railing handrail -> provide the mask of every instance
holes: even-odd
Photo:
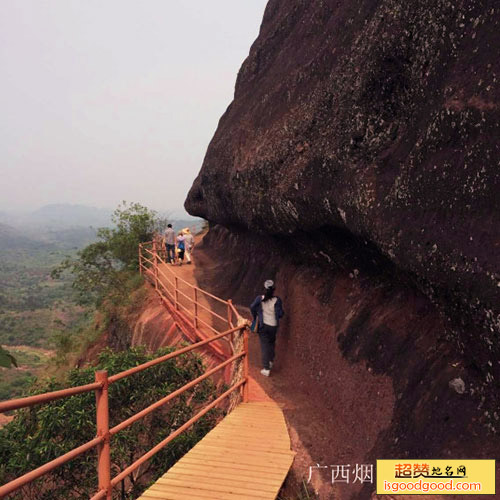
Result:
[[[222,329],[221,325],[233,327],[233,316],[236,315],[236,324],[240,317],[230,300],[224,300],[190,283],[176,274],[164,260],[160,254],[162,247],[162,243],[156,240],[139,243],[139,271],[148,278],[174,317],[178,316],[180,323],[187,325],[190,332],[184,331],[189,337],[194,336],[202,339],[209,335],[218,334]],[[213,299],[227,310],[224,317],[210,307],[209,299]],[[217,357],[226,357],[224,349],[216,344],[212,344],[211,349]],[[200,297],[207,299],[207,305],[200,301]],[[193,297],[190,296],[189,290],[191,290]],[[205,314],[205,318],[199,317]],[[168,303],[172,305],[171,309]]]
[[[4,401],[0,401],[0,413],[1,413],[48,402],[67,397],[95,390],[102,387],[102,383],[97,382],[88,384],[45,393],[22,398],[13,399]]]
[[[0,413],[32,406],[38,404],[47,403],[62,398],[93,391],[104,386],[99,382],[93,383],[45,393],[37,395],[14,399],[0,402]],[[241,327],[235,327],[213,337],[196,343],[137,366],[111,376],[107,379],[109,384],[114,383],[121,379],[144,370],[158,364],[174,358],[192,350],[229,335],[241,329]]]
[[[245,353],[241,353],[231,357],[227,360],[213,368],[204,374],[200,376],[156,402],[132,416],[118,424],[109,430],[110,435],[113,435],[131,425],[154,410],[162,406],[177,396],[183,393],[193,387],[200,382],[219,371],[232,362],[245,355]]]
[[[193,285],[184,279],[178,276],[167,266],[164,268],[175,278],[176,278],[192,289],[197,288],[200,292],[209,297],[227,306],[229,301],[220,298],[200,288]],[[139,245],[140,249],[141,249],[149,253],[151,256],[156,258],[161,264],[167,264],[158,253],[144,246],[149,244],[154,245],[153,241],[150,242],[146,242]],[[154,262],[144,257],[141,258],[145,260],[154,265]]]
[[[185,353],[212,342],[229,335],[241,329],[241,327],[235,327],[215,336],[188,346],[145,363],[119,373],[109,377],[109,382],[110,384],[128,376],[144,370],[150,367],[176,357]]]
[[[41,466],[11,481],[0,487],[0,498],[16,490],[87,451],[102,444],[107,439],[109,443],[110,436],[115,434],[164,404],[170,400],[240,357],[244,357],[244,363],[247,365],[248,347],[243,352],[230,358],[203,375],[185,385],[159,401],[142,410],[137,414],[122,422],[108,431],[106,436],[98,436],[92,440]],[[240,386],[248,384],[248,375],[206,407],[195,416],[127,468],[111,481],[111,486],[115,485],[153,455],[161,449],[184,430],[188,428],[218,403]],[[102,388],[104,384],[98,383],[84,385],[62,390],[0,403],[0,411],[7,411],[6,409],[18,409],[67,397]],[[247,336],[246,326],[244,325],[229,330],[213,337],[184,348],[110,377],[107,383],[113,383],[121,379],[178,356],[240,330]],[[99,490],[93,499],[102,498],[112,498],[103,490]],[[66,391],[70,393],[63,395],[59,394]],[[6,405],[9,403],[18,403],[14,405]]]
[[[147,252],[152,256],[156,256],[157,259],[163,264],[165,264],[165,261],[156,253],[152,250],[143,246],[142,245],[143,250]],[[177,279],[190,287],[194,286],[182,278],[176,275],[172,270],[167,267],[166,269],[172,274],[172,276],[177,278]],[[219,299],[223,302],[225,301],[221,299]],[[147,259],[145,258],[143,257],[143,259]]]
[[[26,397],[0,402],[0,412],[4,412],[50,402],[55,400],[96,390],[97,406],[97,436],[88,442],[0,487],[0,498],[20,488],[68,461],[97,446],[98,450],[98,472],[99,482],[98,491],[91,499],[96,500],[102,498],[111,499],[112,488],[204,415],[238,388],[242,387],[244,401],[248,400],[248,331],[246,323],[241,321],[239,325],[205,339],[109,377],[106,371],[96,371],[96,382],[93,383]],[[234,355],[190,382],[110,429],[109,428],[108,386],[122,379],[132,375],[233,334],[238,331],[243,332],[243,345],[242,352]],[[114,435],[215,373],[240,358],[243,358],[243,378],[227,390],[163,440],[112,479],[110,475],[110,437]],[[240,316],[230,301],[225,301],[212,295],[180,278],[175,277],[195,290],[195,295],[200,292],[216,299],[228,307],[228,320],[217,315],[231,326],[231,315],[235,313],[237,320]],[[157,260],[164,262],[156,252],[154,254],[139,244],[139,262],[142,273],[142,259],[157,267]],[[145,258],[142,254],[143,248],[153,255],[153,262]],[[195,329],[197,321],[209,325],[195,315]]]
[[[6,495],[15,491],[25,485],[31,482],[58,467],[95,447],[104,441],[104,436],[99,436],[88,442],[75,448],[51,461],[11,481],[0,487],[0,498],[2,498]]]

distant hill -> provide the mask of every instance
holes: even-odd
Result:
[[[5,237],[9,237],[9,247],[13,242],[22,243],[21,236],[26,244],[23,248],[33,248],[33,240],[47,244],[52,244],[60,248],[66,249],[85,246],[96,239],[96,228],[111,225],[111,210],[80,205],[60,204],[51,204],[29,213],[16,213],[0,212],[0,224],[10,228],[10,230],[5,229]]]
[[[48,243],[35,239],[28,236],[19,230],[6,224],[0,223],[0,251],[27,249],[35,250],[44,249],[48,250],[53,246]]]
[[[33,212],[22,217],[24,224],[28,226],[36,225],[40,225],[60,230],[78,226],[91,227],[95,227],[110,226],[112,210],[81,205],[59,204],[52,204],[43,207]]]
[[[96,228],[111,226],[112,210],[82,205],[62,204],[50,204],[32,212],[20,213],[11,213],[0,210],[0,223],[3,228],[0,232],[0,248],[18,248],[31,249],[54,245],[61,249],[68,249],[81,248],[96,240]],[[202,219],[164,213],[159,215],[171,221],[176,231],[188,226],[192,229],[199,230],[202,224]]]

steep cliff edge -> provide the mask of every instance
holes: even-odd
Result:
[[[500,41],[500,17],[496,1],[442,1],[404,2],[397,0],[334,1],[269,0],[259,36],[238,75],[234,101],[223,116],[185,204],[189,212],[226,227],[213,229],[205,244],[231,258],[223,272],[235,291],[247,302],[263,276],[275,274],[286,293],[289,307],[287,356],[295,357],[313,381],[316,373],[334,372],[341,362],[365,362],[368,369],[391,377],[395,399],[390,429],[380,433],[373,448],[378,453],[487,456],[491,445],[498,445],[499,396],[496,388],[500,374],[500,215],[499,84],[500,61],[495,54]],[[463,378],[466,392],[460,394],[448,385],[454,378]],[[325,387],[324,398],[335,400],[337,393]],[[316,342],[311,335],[311,319],[322,342]],[[360,392],[365,385],[358,380],[352,387]],[[303,299],[294,303],[292,289]],[[307,316],[307,306],[319,314]]]

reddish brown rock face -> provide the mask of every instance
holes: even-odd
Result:
[[[311,457],[347,457],[371,462],[379,457],[493,457],[499,447],[500,381],[500,83],[500,7],[495,0],[422,1],[384,0],[270,0],[260,33],[238,75],[234,100],[222,118],[185,204],[188,211],[212,221],[212,228],[204,243],[222,263],[217,279],[226,294],[246,305],[265,278],[275,279],[284,298],[286,312],[279,351],[285,379],[299,381],[344,437],[322,446],[318,437],[307,447]],[[378,394],[388,390],[387,377],[391,379],[393,393],[380,408],[373,408],[374,394],[359,398],[355,406],[349,405],[349,390],[363,395],[369,385]],[[361,423],[363,414],[373,419],[369,439],[362,440],[348,430],[350,422]],[[370,498],[369,488],[362,494],[349,493],[338,498]],[[312,328],[306,311],[321,311]]]
[[[473,359],[487,386],[499,377],[500,300],[500,160],[499,137],[500,19],[499,4],[493,0],[433,1],[369,0],[356,2],[325,0],[271,0],[267,7],[261,31],[238,75],[234,101],[224,114],[185,204],[188,211],[234,230],[267,233],[286,243],[287,250],[326,267],[345,266],[346,240],[350,257],[358,260],[360,266],[391,267],[403,273],[446,313],[455,328],[455,345]]]
[[[248,305],[260,291],[265,279],[274,278],[277,293],[283,300],[285,315],[280,324],[277,342],[277,360],[266,390],[284,406],[286,419],[291,431],[293,450],[298,452],[287,484],[291,498],[295,498],[294,479],[300,484],[308,479],[308,467],[312,464],[372,463],[381,458],[427,457],[452,458],[462,457],[489,458],[497,456],[500,443],[496,429],[499,411],[496,388],[488,384],[469,352],[462,354],[454,341],[446,320],[430,300],[395,273],[370,273],[370,268],[326,269],[300,259],[288,240],[282,242],[265,235],[230,232],[219,225],[212,228],[197,249],[204,258],[196,270],[197,280],[201,286],[222,297],[232,297],[236,305]],[[319,487],[320,499],[361,500],[374,499],[374,485],[368,483],[359,488],[352,484],[332,485],[327,470]],[[260,370],[259,353],[250,351],[250,364]]]

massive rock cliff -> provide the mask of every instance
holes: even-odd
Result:
[[[227,226],[286,236],[314,232],[315,257],[331,263],[330,232],[344,232],[372,244],[398,267],[411,273],[429,295],[444,296],[444,304],[457,309],[457,316],[475,326],[474,345],[488,349],[498,342],[500,291],[500,204],[499,95],[500,59],[496,56],[500,40],[500,8],[496,1],[441,1],[404,2],[400,0],[330,1],[270,0],[259,36],[238,75],[234,101],[222,118],[199,175],[190,191],[186,206],[190,212]]]
[[[383,283],[384,290],[412,291],[426,310],[434,307],[435,325],[417,336],[431,351],[447,351],[448,361],[435,362],[431,371],[437,378],[454,359],[461,365],[469,407],[461,419],[477,436],[496,435],[498,424],[498,403],[500,311],[500,152],[499,145],[500,59],[496,56],[500,40],[500,6],[496,0],[425,0],[417,2],[398,0],[269,0],[260,33],[238,75],[234,100],[223,116],[186,202],[187,210],[229,230],[223,237],[237,245],[236,240],[250,248],[251,242],[262,242],[256,251],[279,275],[280,261],[321,269],[322,278],[349,277],[363,288]],[[357,334],[344,325],[333,334],[345,357],[359,358],[364,329],[371,314],[368,300],[364,316],[356,321]],[[366,351],[378,370],[396,377],[393,361],[377,355],[374,346]],[[416,402],[430,419],[433,405],[424,393]],[[412,344],[410,339],[398,351],[404,360]],[[411,393],[400,388],[397,399],[402,400]],[[437,398],[443,403],[451,397],[445,390]],[[239,279],[241,270],[228,275],[228,279]],[[239,259],[251,266],[251,255]],[[426,360],[425,349],[414,359]],[[346,295],[358,285],[345,286]],[[433,436],[445,429],[438,424]],[[250,272],[264,269],[262,262]],[[461,410],[458,402],[452,413]]]

